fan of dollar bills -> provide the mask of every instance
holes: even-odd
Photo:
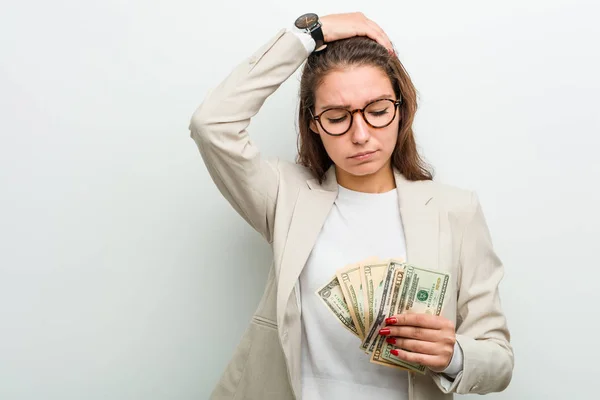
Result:
[[[385,326],[385,318],[402,313],[420,313],[440,315],[442,311],[450,277],[448,273],[420,268],[406,263],[400,259],[380,260],[376,258],[371,258],[358,263],[348,265],[336,271],[336,275],[325,285],[317,290],[317,295],[342,324],[362,341],[360,348],[369,355],[371,362],[425,374],[425,367],[419,364],[402,361],[390,353],[394,346],[386,342],[386,337],[379,335],[379,330]]]

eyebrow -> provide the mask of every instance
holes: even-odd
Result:
[[[319,107],[319,111],[321,111],[332,108],[344,108],[349,109],[350,105],[329,104],[324,106]],[[393,99],[394,97],[395,96],[389,94],[385,94],[378,97],[371,99],[364,103],[366,105],[372,102],[384,99]]]

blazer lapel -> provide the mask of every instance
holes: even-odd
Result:
[[[323,185],[319,184],[317,179],[308,180],[306,187],[301,188],[296,202],[282,259],[277,293],[277,310],[278,324],[282,323],[289,297],[304,266],[310,254],[325,221],[332,207],[338,192],[334,166],[327,171]]]
[[[439,211],[434,204],[433,197],[426,187],[423,182],[414,182],[406,180],[396,169],[395,176],[399,199],[400,211],[405,234],[407,253],[407,262],[416,266],[431,269],[439,269]]]

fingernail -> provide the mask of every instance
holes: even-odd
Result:
[[[396,344],[396,339],[392,337],[388,337],[387,339],[386,337],[386,342],[393,345]]]
[[[384,328],[379,331],[379,334],[385,336],[385,335],[389,335],[391,331],[387,328]]]
[[[394,349],[389,352],[395,356],[399,356],[399,351],[396,349]]]
[[[386,318],[385,321],[386,325],[395,325],[397,322],[397,318],[393,317],[388,317],[390,318]]]

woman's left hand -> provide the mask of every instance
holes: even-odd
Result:
[[[386,319],[386,327],[380,330],[380,334],[387,337],[387,342],[397,347],[391,352],[400,359],[406,361],[420,364],[436,372],[441,372],[449,365],[454,353],[454,348],[456,340],[455,326],[452,322],[444,317],[424,314],[399,314]]]

